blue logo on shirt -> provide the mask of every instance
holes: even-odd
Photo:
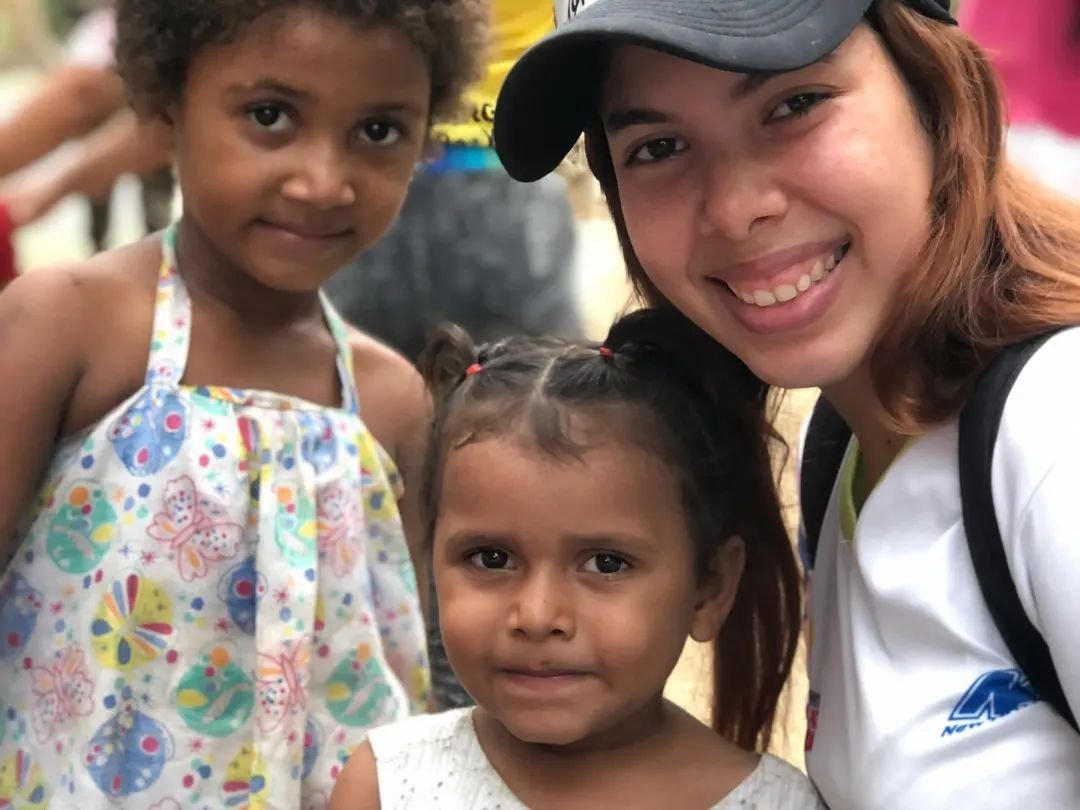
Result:
[[[981,726],[985,722],[992,722],[1040,700],[1026,676],[1018,668],[988,672],[980,676],[967,691],[950,714],[948,722],[941,736],[949,736]]]

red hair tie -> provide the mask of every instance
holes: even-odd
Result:
[[[609,347],[605,346],[601,346],[598,350],[599,354],[606,360],[610,361],[614,359],[614,353]]]
[[[465,374],[466,377],[472,376],[480,372],[483,368],[481,364],[477,363],[473,363],[466,369]]]

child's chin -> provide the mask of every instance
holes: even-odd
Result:
[[[588,736],[589,730],[580,718],[560,717],[552,711],[546,718],[533,715],[527,718],[519,717],[510,717],[500,718],[501,722],[514,737],[523,742],[534,745],[561,747],[572,746],[581,742]]]

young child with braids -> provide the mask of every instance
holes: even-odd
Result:
[[[602,347],[516,337],[477,351],[462,331],[449,329],[430,345],[423,364],[437,404],[421,499],[449,663],[477,705],[373,730],[346,766],[331,800],[332,810],[580,808],[821,808],[806,777],[774,757],[757,755],[769,742],[778,697],[789,673],[799,626],[799,578],[772,484],[763,387],[737,359],[685,320],[660,311],[642,311],[619,320]],[[715,646],[712,730],[664,699],[663,690],[688,636]]]

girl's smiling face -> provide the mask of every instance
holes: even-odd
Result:
[[[311,8],[266,14],[245,28],[235,41],[204,49],[192,62],[182,98],[170,114],[186,217],[195,221],[212,255],[274,290],[313,291],[340,267],[373,244],[396,217],[425,144],[432,83],[424,56],[401,29],[363,25]]]
[[[769,76],[728,73],[638,46],[620,45],[612,49],[602,96],[601,114],[615,172],[621,209],[636,257],[659,292],[769,383],[791,388],[839,383],[860,370],[897,301],[903,297],[903,277],[928,239],[933,148],[903,79],[876,34],[864,23],[830,56],[802,70]]]

